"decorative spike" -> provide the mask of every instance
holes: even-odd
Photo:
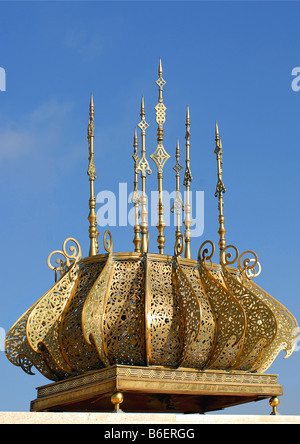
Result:
[[[144,96],[142,96],[141,101],[141,114],[142,112],[145,117],[145,107],[144,100]]]
[[[134,232],[135,234],[133,242],[135,246],[135,252],[141,253],[141,240],[140,233],[141,229],[139,223],[139,208],[141,200],[138,188],[138,173],[137,169],[139,161],[139,157],[137,152],[138,150],[138,144],[137,131],[135,127],[134,140],[134,152],[133,156],[134,164],[134,189],[132,199],[132,203],[134,204],[135,214],[135,219]]]
[[[95,210],[96,206],[96,202],[94,188],[94,182],[97,177],[94,161],[94,109],[93,96],[91,93],[90,109],[88,129],[88,133],[89,155],[89,164],[87,173],[89,177],[90,185],[90,191],[89,208],[90,210],[88,218],[90,224],[89,229],[90,245],[89,256],[94,256],[98,254],[99,247],[97,238],[99,234],[97,228],[97,218]]]
[[[219,133],[218,124],[216,120],[215,125],[215,131],[216,139],[219,139]]]
[[[149,126],[145,119],[145,110],[144,99],[142,96],[141,107],[141,121],[138,125],[141,131],[141,156],[136,169],[136,173],[141,172],[142,186],[142,194],[140,202],[141,208],[140,214],[141,220],[141,225],[140,223],[142,237],[141,250],[142,253],[148,253],[148,242],[149,238],[148,225],[147,197],[146,192],[146,174],[150,175],[152,172],[149,166],[149,164],[146,158],[146,146],[145,142],[146,136],[146,130]]]
[[[190,185],[193,179],[190,168],[190,135],[191,137],[190,130],[190,115],[189,106],[187,106],[186,121],[186,133],[185,137],[186,141],[186,167],[184,179],[183,183],[186,188],[185,206],[184,209],[185,215],[184,224],[186,229],[185,232],[185,258],[191,259],[191,250],[190,246],[191,240],[191,232],[190,228],[192,223],[191,215],[190,194]]]
[[[179,164],[180,158],[180,152],[179,139],[177,139],[176,153],[175,156],[176,160],[176,164],[173,168],[173,169],[176,173],[176,195],[170,212],[175,213],[176,217],[176,226],[175,239],[177,240],[181,235],[181,215],[184,207],[180,191],[180,171],[184,168]]]
[[[218,199],[219,221],[219,236],[220,258],[220,264],[226,264],[225,251],[226,244],[225,235],[226,232],[224,224],[225,221],[223,209],[224,204],[223,199],[223,195],[226,191],[223,181],[223,173],[222,168],[223,162],[222,157],[223,159],[222,143],[219,135],[219,131],[217,121],[216,123],[215,138],[216,144],[215,153],[217,157],[217,162],[218,180],[215,195]]]
[[[163,168],[166,162],[170,157],[166,151],[163,145],[163,126],[165,122],[165,114],[166,108],[163,102],[163,87],[166,83],[162,76],[162,64],[160,58],[159,67],[159,78],[156,82],[159,88],[159,102],[155,108],[156,112],[156,123],[158,124],[157,139],[158,144],[156,149],[154,153],[150,156],[155,163],[157,167],[158,173],[158,192],[159,196],[158,207],[158,221],[157,225],[158,233],[158,248],[160,254],[164,254],[164,249],[165,241],[164,230],[166,225],[164,221],[163,189]]]
[[[158,73],[159,77],[162,77],[162,71],[163,73],[162,68],[162,61],[160,57],[159,62],[159,66]]]

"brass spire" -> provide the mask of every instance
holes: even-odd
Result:
[[[135,127],[134,140],[134,152],[133,156],[134,164],[134,189],[132,199],[132,203],[134,204],[135,214],[135,219],[134,232],[135,234],[133,242],[135,246],[135,252],[141,252],[141,240],[140,233],[141,229],[139,223],[139,208],[141,200],[138,188],[138,173],[137,169],[139,161],[138,150],[138,144],[137,131]]]
[[[185,251],[185,258],[191,259],[191,250],[190,246],[191,240],[191,232],[190,228],[192,223],[191,215],[190,194],[190,185],[193,179],[190,168],[190,134],[191,136],[190,129],[190,117],[189,106],[187,106],[186,121],[186,133],[185,137],[186,141],[186,167],[183,185],[186,187],[185,205],[184,209],[185,215],[184,224],[186,229],[185,232],[185,242],[186,246]]]
[[[219,236],[220,258],[220,264],[225,264],[225,249],[226,245],[225,234],[226,232],[224,224],[225,219],[223,209],[224,204],[223,199],[223,195],[226,191],[223,181],[222,172],[223,174],[222,167],[223,163],[222,158],[223,157],[222,144],[219,133],[218,125],[216,121],[215,128],[215,138],[216,144],[215,153],[217,157],[218,180],[215,195],[215,197],[218,197],[219,223]]]
[[[176,226],[175,237],[176,239],[181,236],[181,216],[183,208],[184,208],[182,199],[180,191],[180,171],[184,168],[179,164],[180,158],[180,152],[179,139],[177,139],[176,154],[175,156],[176,160],[176,164],[173,168],[173,169],[176,173],[176,195],[170,212],[175,213],[176,217]]]
[[[140,223],[142,237],[141,250],[142,253],[148,253],[148,221],[147,223],[148,215],[147,206],[146,183],[146,174],[150,175],[152,172],[149,166],[149,164],[146,158],[146,146],[145,142],[146,136],[146,130],[149,126],[145,119],[145,112],[144,97],[142,97],[141,106],[141,111],[140,115],[141,117],[141,121],[138,125],[141,131],[141,156],[136,169],[136,173],[141,172],[142,184],[142,194],[140,202],[141,206],[140,214],[141,220],[141,225]]]
[[[159,63],[159,67],[158,71],[159,77],[156,83],[159,88],[159,101],[155,108],[156,112],[156,122],[158,125],[157,136],[157,140],[158,144],[156,149],[154,153],[150,156],[155,163],[157,167],[158,173],[158,195],[159,199],[158,204],[158,221],[157,225],[158,233],[158,248],[160,254],[164,254],[164,249],[165,241],[164,230],[166,225],[164,221],[163,189],[163,168],[166,162],[170,157],[166,151],[163,145],[163,126],[165,122],[165,114],[166,108],[163,102],[163,87],[166,83],[162,76],[162,63],[160,58]]]
[[[87,138],[88,138],[89,148],[89,164],[87,173],[89,177],[90,185],[89,214],[88,219],[90,223],[89,229],[90,245],[89,256],[94,256],[98,254],[99,245],[97,240],[99,234],[97,228],[97,218],[95,210],[96,206],[96,202],[94,188],[94,182],[97,177],[94,161],[94,110],[93,95],[91,94],[90,108]]]

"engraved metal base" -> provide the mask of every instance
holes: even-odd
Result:
[[[282,395],[282,386],[277,384],[277,376],[268,374],[254,374],[238,371],[228,372],[213,370],[200,371],[186,368],[172,369],[161,367],[138,367],[119,365],[115,365],[108,368],[90,372],[73,378],[43,386],[37,389],[37,399],[31,402],[31,411],[71,411],[111,412],[115,404],[122,402],[122,411],[127,412],[160,412],[203,413],[241,404]]]

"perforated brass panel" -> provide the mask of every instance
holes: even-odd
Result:
[[[50,380],[60,380],[113,365],[181,367],[196,369],[241,370],[250,372],[266,370],[283,348],[291,355],[297,335],[297,323],[289,311],[251,281],[239,269],[212,264],[201,258],[197,261],[167,255],[131,253],[113,253],[111,244],[106,254],[79,260],[63,271],[63,276],[38,302],[21,317],[8,333],[6,344],[6,353],[11,362],[31,375],[33,365]]]

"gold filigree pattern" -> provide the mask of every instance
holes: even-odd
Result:
[[[58,346],[58,328],[61,315],[78,275],[78,262],[81,257],[81,251],[80,246],[75,239],[67,238],[63,245],[62,251],[56,250],[48,257],[48,264],[51,270],[55,270],[57,279],[57,272],[60,271],[61,277],[57,283],[24,314],[10,330],[7,336],[6,343],[6,353],[9,359],[16,365],[20,365],[26,373],[33,374],[31,369],[34,365],[43,375],[52,380],[57,380],[61,375],[65,376],[71,373],[61,356],[60,350]],[[59,254],[63,256],[65,260],[60,259],[56,259],[57,267],[52,266],[51,259],[55,254]],[[67,244],[71,241],[77,246],[71,245],[68,253]]]
[[[145,341],[140,339],[145,337],[145,324],[144,315],[145,311],[144,286],[144,260],[133,261],[127,260],[125,261],[115,261],[115,265],[113,277],[107,300],[105,305],[102,324],[102,328],[104,339],[104,348],[110,365],[116,364],[141,365],[145,365]]]
[[[216,338],[216,325],[214,315],[199,274],[199,270],[198,266],[189,266],[181,264],[182,271],[187,278],[195,293],[201,308],[201,321],[199,330],[195,340],[190,343],[184,361],[181,366],[189,368],[195,368],[200,370],[204,369],[206,364],[214,349]]]
[[[246,323],[246,319],[244,311],[242,307],[235,297],[227,289],[222,282],[222,278],[217,279],[208,271],[207,260],[211,259],[215,250],[213,243],[207,240],[200,248],[198,256],[200,264],[200,276],[214,313],[216,321],[217,334],[215,346],[206,368],[223,369],[228,369],[238,358],[242,351],[245,338]],[[208,244],[212,250],[210,254],[208,248],[204,248]]]
[[[177,256],[175,255],[173,263],[173,273],[176,291],[179,299],[184,320],[185,320],[183,336],[184,339],[182,351],[179,365],[183,365],[188,353],[189,348],[199,335],[202,318],[202,310],[194,290],[185,274],[182,270]],[[179,256],[182,252],[183,248],[178,253]]]
[[[280,352],[280,351],[284,350],[286,354],[285,358],[288,358],[293,353],[298,334],[298,325],[296,320],[292,314],[280,303],[251,280],[250,280],[242,274],[242,279],[243,285],[248,288],[269,307],[276,318],[277,322],[277,333],[273,341],[265,350],[264,354],[257,359],[251,370],[263,373],[270,367]]]
[[[109,366],[109,361],[107,355],[104,350],[103,325],[103,315],[104,313],[114,269],[114,263],[112,259],[113,246],[111,234],[107,231],[104,236],[104,246],[108,254],[107,262],[88,295],[84,303],[82,314],[82,326],[84,338],[89,345],[95,344],[102,366]]]
[[[33,350],[37,353],[45,352],[45,347],[49,352],[48,360],[51,358],[60,369],[60,372],[72,373],[71,369],[66,365],[61,353],[59,346],[59,336],[58,331],[63,311],[73,289],[75,281],[78,277],[79,271],[79,266],[75,262],[67,274],[63,275],[59,281],[49,290],[33,309],[27,321],[26,330],[27,337],[29,344]]]
[[[26,327],[28,319],[32,311],[38,302],[37,302],[18,319],[8,332],[5,343],[5,353],[10,362],[16,366],[20,366],[24,372],[30,375],[34,375],[31,368],[34,367],[44,376],[48,379],[55,381],[59,378],[49,369],[41,354],[37,354],[29,345],[26,334]]]
[[[184,368],[262,372],[268,368],[281,350],[286,350],[288,356],[292,353],[298,331],[295,319],[286,309],[249,279],[243,262],[241,269],[212,264],[214,245],[210,242],[204,243],[200,249],[198,262],[180,258],[184,247],[183,236],[177,238],[174,257],[151,254],[127,253],[112,253],[112,237],[106,233],[103,243],[108,254],[84,259],[73,265],[67,273],[34,305],[19,319],[9,332],[6,342],[6,353],[11,362],[31,375],[33,366],[49,379],[57,381],[116,364],[135,366],[161,366],[173,368],[180,366]],[[224,252],[228,262],[233,261],[228,249]]]
[[[239,357],[232,367],[234,369],[244,370],[244,371],[252,369],[256,362],[263,354],[265,350],[273,341],[277,333],[277,324],[275,316],[270,308],[248,288],[247,288],[226,270],[226,267],[223,267],[223,276],[228,289],[237,299],[243,308],[246,314],[247,326],[245,336],[245,340],[242,351]]]
[[[150,336],[150,365],[162,365],[174,367],[178,367],[180,361],[184,339],[183,335],[184,329],[184,321],[180,305],[180,299],[175,289],[172,277],[172,262],[162,262],[149,260],[148,265],[149,286],[148,319],[148,325]]]
[[[159,254],[149,254],[148,203],[146,191],[146,177],[152,173],[146,155],[146,131],[149,126],[146,121],[144,97],[141,102],[140,121],[137,126],[141,132],[141,152],[139,156],[137,132],[135,128],[133,148],[134,177],[132,202],[134,206],[134,253],[114,253],[111,232],[104,233],[103,245],[107,254],[99,254],[95,188],[94,183],[97,178],[94,156],[94,104],[91,96],[87,138],[89,151],[88,175],[89,179],[89,256],[82,260],[80,246],[74,238],[68,238],[61,249],[54,251],[48,258],[48,265],[55,273],[55,284],[21,316],[9,331],[6,338],[5,351],[9,360],[32,376],[34,367],[47,378],[58,383],[49,385],[45,390],[48,394],[51,408],[60,409],[74,401],[76,395],[80,401],[72,406],[102,407],[111,390],[132,390],[133,397],[123,405],[128,406],[149,381],[148,392],[166,398],[161,403],[165,409],[178,408],[178,403],[189,408],[184,396],[206,394],[201,400],[193,399],[195,409],[207,403],[207,395],[212,394],[211,408],[266,397],[274,377],[246,373],[265,372],[282,349],[288,358],[293,352],[298,334],[298,323],[288,310],[252,281],[261,273],[261,267],[256,254],[248,249],[241,255],[234,245],[227,245],[224,213],[223,148],[217,121],[215,128],[215,152],[217,160],[217,183],[215,195],[218,199],[219,219],[219,264],[211,262],[216,248],[210,240],[200,246],[197,260],[192,260],[191,243],[192,234],[191,169],[190,150],[191,128],[189,105],[187,106],[185,141],[186,152],[183,184],[186,189],[184,206],[180,190],[180,149],[178,140],[176,148],[176,193],[171,211],[175,216],[175,256],[165,255],[165,230],[163,192],[163,168],[170,157],[164,146],[164,127],[167,109],[163,100],[164,78],[160,59],[158,73],[158,103],[155,108],[157,128],[157,146],[151,157],[157,168],[158,202],[157,241]],[[184,238],[181,233],[182,215],[184,210]],[[271,394],[282,395],[280,385]],[[225,396],[220,404],[216,396]],[[139,192],[139,173],[141,173],[141,189]],[[139,407],[147,405],[138,400]],[[116,379],[118,375],[122,375],[122,381]],[[253,393],[253,384],[258,392]]]
[[[68,365],[77,373],[81,373],[94,368],[101,368],[101,365],[98,353],[94,346],[88,344],[85,339],[83,333],[81,323],[83,307],[86,299],[97,279],[105,266],[105,262],[96,262],[92,263],[82,263],[79,276],[71,296],[64,310],[60,324],[59,335],[60,345],[63,356]]]
[[[244,310],[234,296],[208,272],[207,268],[202,264],[200,274],[203,283],[207,294],[216,317],[217,335],[215,347],[206,368],[221,369],[229,369],[233,363],[237,360],[242,351],[245,338],[246,320]]]

